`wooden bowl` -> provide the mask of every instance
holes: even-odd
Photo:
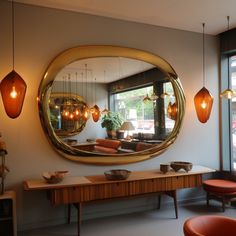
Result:
[[[131,171],[123,169],[113,169],[115,170],[111,170],[104,172],[104,174],[107,180],[124,180],[128,178],[131,172]]]
[[[176,161],[172,162],[171,161],[170,165],[172,169],[176,172],[180,170],[181,169],[183,169],[187,172],[191,170],[192,168],[192,163],[188,162]]]
[[[43,177],[46,181],[46,182],[50,184],[54,184],[62,182],[62,180],[63,180],[66,173],[68,173],[68,171],[56,171],[54,172],[44,172],[42,176],[43,176]]]

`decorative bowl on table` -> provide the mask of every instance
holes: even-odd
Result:
[[[175,161],[173,162],[171,162],[170,165],[172,169],[176,172],[180,170],[181,169],[183,169],[187,172],[191,170],[192,168],[192,164],[191,162]]]
[[[104,174],[107,180],[124,180],[128,178],[131,172],[131,171],[123,169],[112,169],[114,170],[105,171]]]
[[[62,181],[64,178],[66,173],[68,173],[68,171],[56,171],[52,172],[44,172],[42,175],[44,179],[45,179],[47,183],[52,184],[54,184],[62,182]]]

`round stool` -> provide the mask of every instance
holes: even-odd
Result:
[[[190,218],[186,220],[183,227],[184,235],[187,236],[220,236],[224,235],[229,236],[234,236],[236,231],[236,219],[222,216],[210,215],[200,215],[202,216],[197,216]]]
[[[209,179],[211,180],[207,180],[203,181],[203,187],[204,189],[207,193],[207,206],[209,206],[209,200],[213,198],[220,199],[222,202],[222,208],[224,212],[225,210],[225,203],[229,201],[236,200],[235,198],[236,196],[236,182],[230,180],[214,179]]]

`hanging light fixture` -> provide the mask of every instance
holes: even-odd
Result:
[[[96,122],[99,120],[100,116],[100,110],[97,104],[96,103],[96,87],[95,89],[96,81],[96,77],[95,79],[94,88],[95,104],[90,110],[92,114],[93,121]]]
[[[102,111],[103,116],[104,115],[107,115],[109,113],[109,109],[106,108],[106,100],[105,102],[105,107]],[[106,84],[106,73],[104,70],[104,84]]]
[[[143,98],[143,102],[146,104],[152,101],[152,100],[147,93],[146,96]]]
[[[85,122],[89,119],[90,115],[90,110],[88,105],[86,103],[83,107],[82,112],[82,117]],[[85,96],[87,101],[87,85],[88,87],[87,82],[87,75],[88,71],[87,64],[85,64]]]
[[[80,119],[81,111],[80,112],[80,108],[77,103],[74,108],[74,120],[77,121]],[[78,74],[76,71],[75,76],[76,90],[76,98],[77,100],[78,91],[77,87],[78,83]]]
[[[235,97],[236,97],[236,92],[231,89],[230,88],[230,83],[228,80],[228,88],[222,92],[220,93],[220,97],[222,98],[231,99]],[[229,56],[227,56],[227,60],[228,72],[228,79],[230,75],[230,69]],[[228,15],[227,18],[228,26],[227,30],[229,31],[229,21],[230,17]]]
[[[164,99],[165,99],[165,98],[170,96],[169,93],[167,93],[166,89],[167,91],[166,86],[166,81],[164,84],[164,91],[161,95],[160,97]]]
[[[167,107],[167,115],[170,119],[175,120],[177,119],[177,111],[178,111],[176,102],[173,103],[173,105],[170,101]]]
[[[0,89],[3,102],[5,110],[7,114],[10,118],[17,118],[20,114],[22,110],[25,95],[27,86],[25,82],[22,78],[14,69],[14,1],[12,0],[11,11],[12,9],[12,48],[13,58],[13,70],[8,74],[4,77],[0,84]]]
[[[195,96],[194,98],[194,102],[197,115],[198,119],[201,123],[206,123],[208,120],[209,119],[212,108],[213,102],[213,97],[210,93],[205,87],[205,35],[204,31],[205,23],[202,24],[203,28],[203,88],[200,90],[198,92]]]

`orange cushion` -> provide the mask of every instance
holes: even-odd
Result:
[[[154,145],[148,143],[138,142],[136,146],[136,151],[142,151],[150,148]]]
[[[229,236],[233,236],[235,235],[236,227],[236,220],[233,218],[226,217],[222,216],[210,215],[202,215],[200,216],[196,216],[189,219],[185,221],[183,228],[185,236],[201,236],[205,235],[210,236],[223,236],[221,235]]]
[[[97,146],[97,144],[94,148],[95,151],[106,153],[111,153],[111,154],[119,152],[117,151],[119,150],[112,148],[101,146]]]
[[[206,191],[210,191],[218,193],[233,194],[231,193],[236,192],[236,182],[228,180],[214,179],[209,179],[211,180],[206,180],[203,182],[203,186]]]
[[[115,149],[119,149],[118,148],[121,144],[122,143],[118,140],[102,139],[96,139],[96,141],[97,145],[106,147]]]

